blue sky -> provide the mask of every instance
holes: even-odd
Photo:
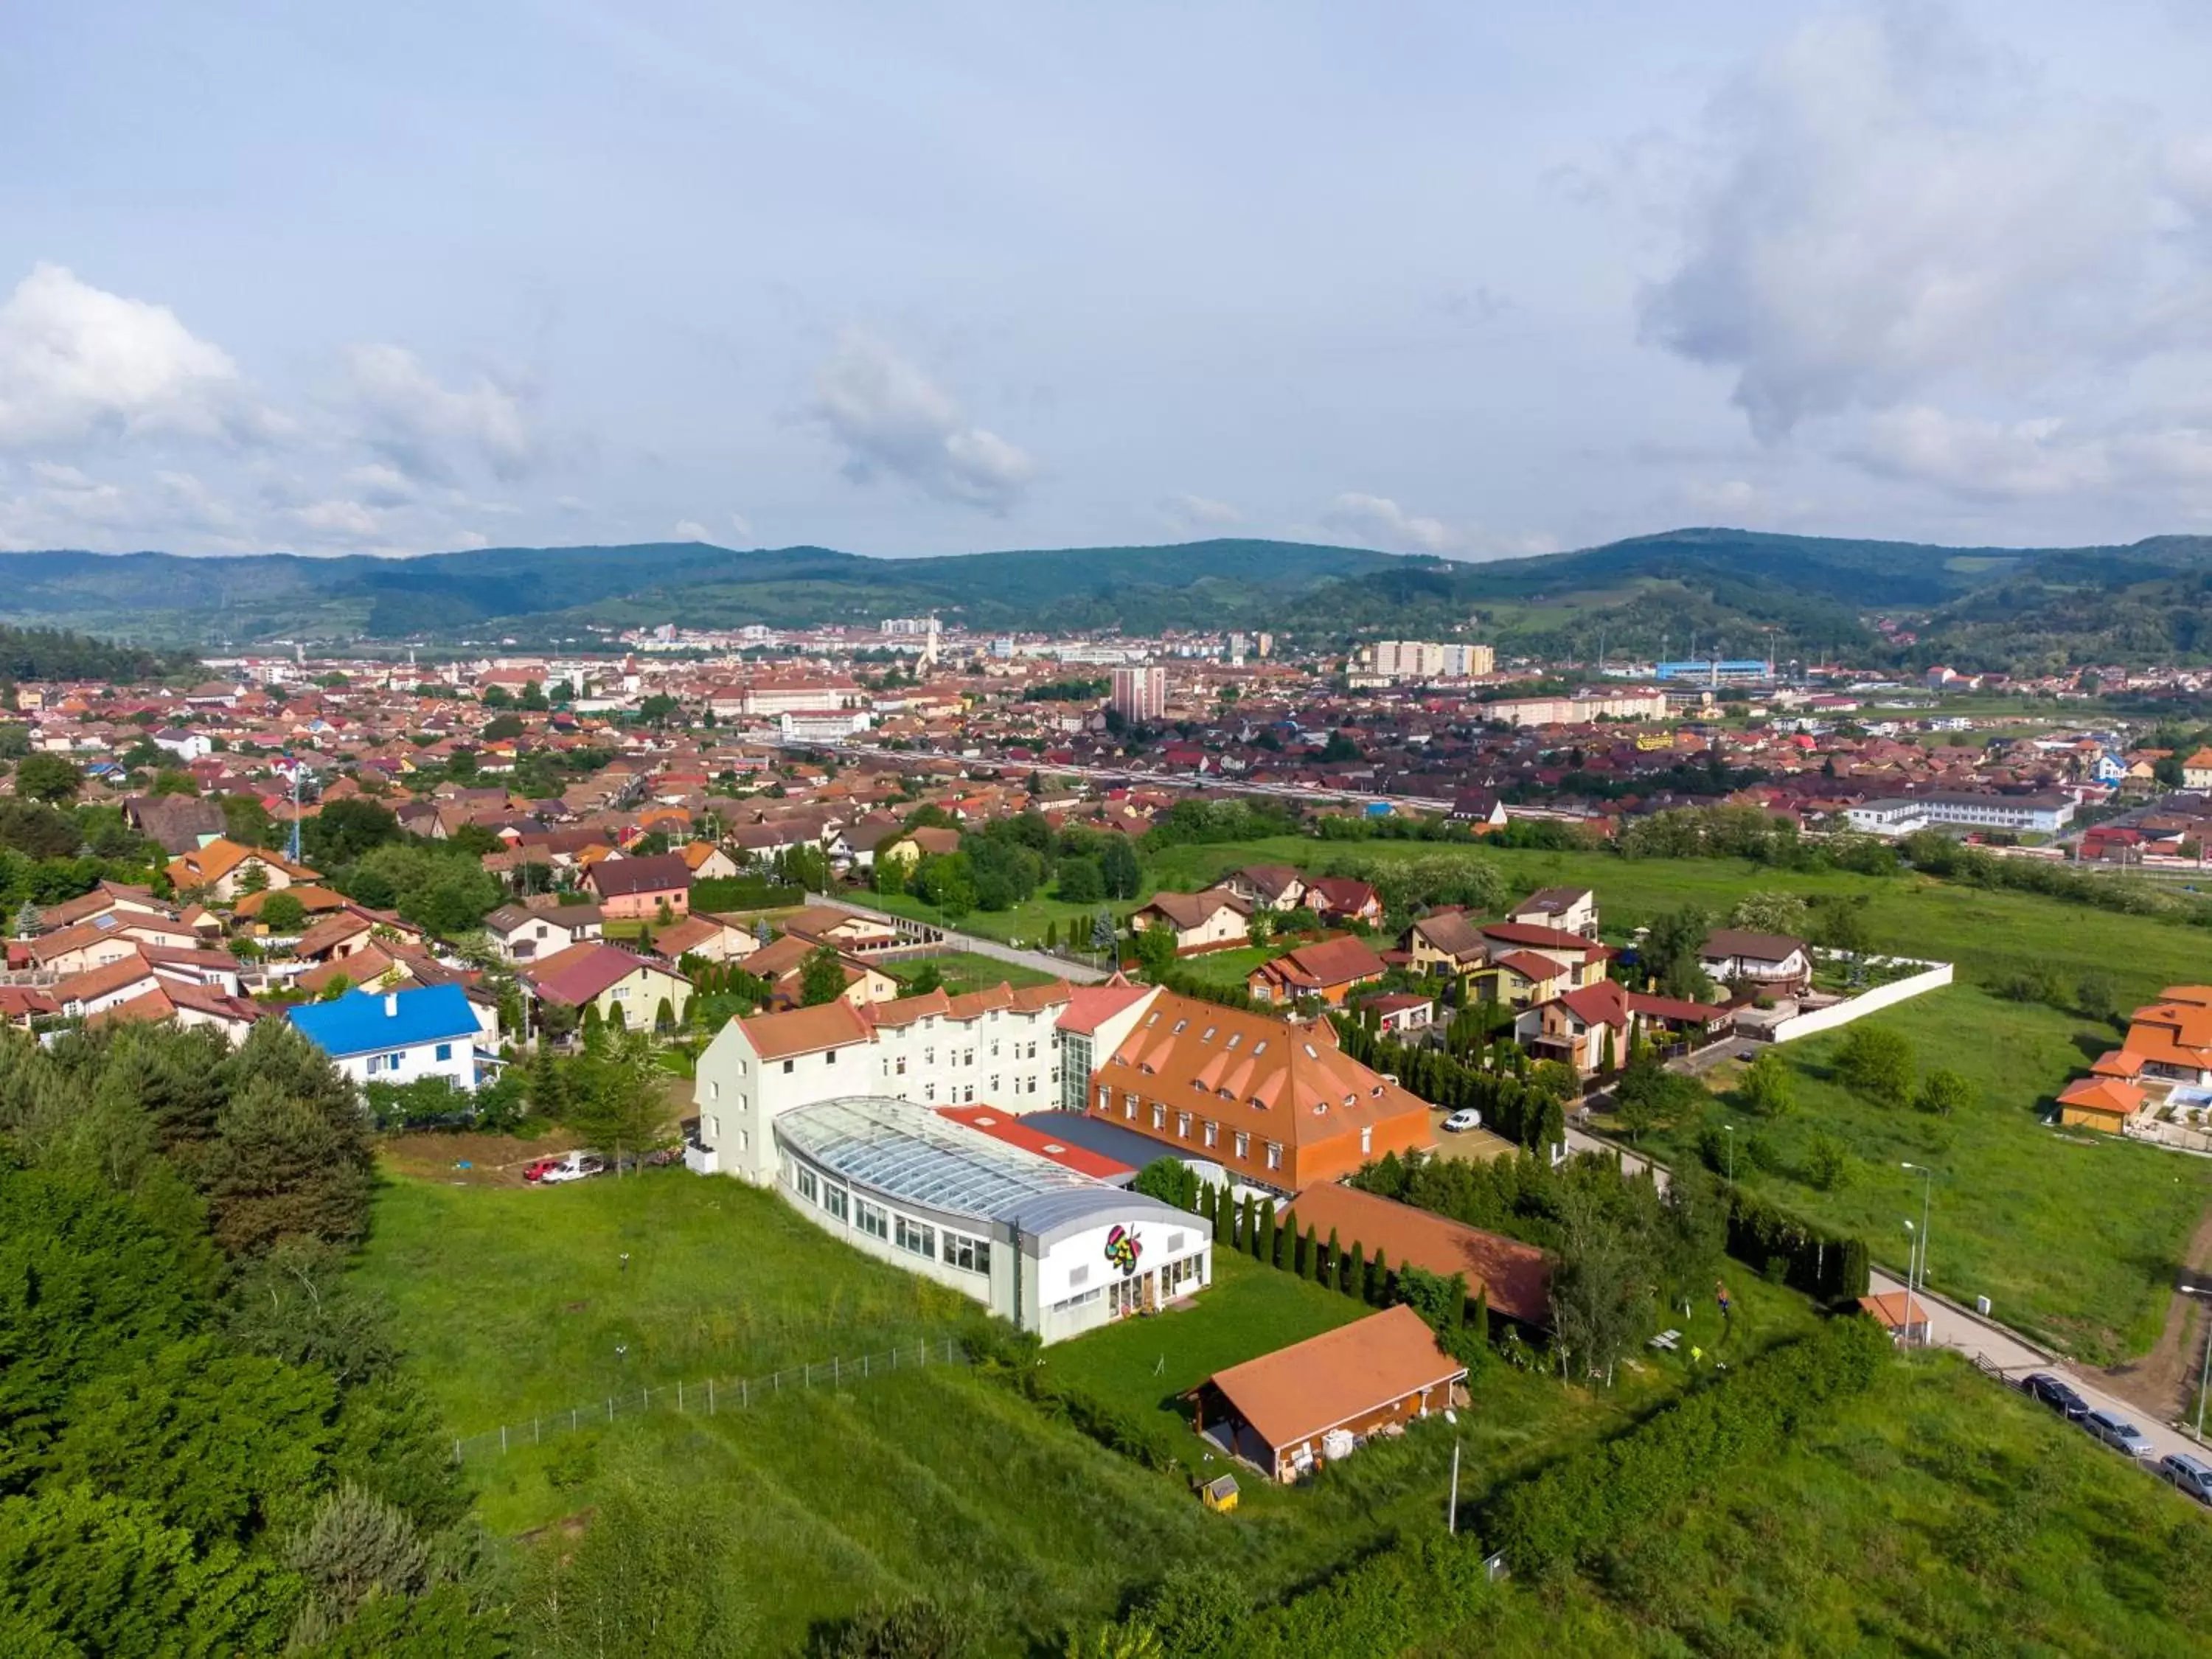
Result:
[[[1690,524],[2044,544],[2212,529],[2212,25],[2184,3],[1593,6],[806,6],[540,3],[173,6],[29,0],[9,9],[0,83],[0,546],[343,552],[698,538],[738,548],[809,542],[889,554],[1270,534],[1487,558]]]

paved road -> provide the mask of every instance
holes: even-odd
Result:
[[[2083,1395],[2094,1409],[2108,1411],[2141,1429],[2160,1454],[2185,1451],[2203,1453],[2190,1434],[2160,1421],[2141,1407],[2111,1394],[2062,1360],[2053,1358],[2015,1333],[1942,1297],[1923,1291],[1917,1294],[1926,1309],[1933,1343],[1967,1354],[2014,1383],[2029,1373],[2045,1371],[2061,1376]],[[1870,1273],[1870,1288],[1877,1294],[1904,1292],[1904,1281],[1876,1269]]]
[[[1000,941],[963,933],[872,908],[841,895],[807,894],[808,902],[829,905],[890,924],[904,923],[928,927],[945,950],[973,952],[1077,983],[1097,983],[1109,976],[1110,969],[1089,967],[1082,963],[1012,946]]]

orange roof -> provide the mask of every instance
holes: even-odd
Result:
[[[1929,1310],[1925,1303],[1901,1290],[1862,1297],[1858,1305],[1893,1333],[1908,1325],[1917,1326],[1929,1322]]]
[[[2122,1117],[2132,1116],[2143,1105],[2144,1091],[2132,1084],[2112,1079],[2083,1079],[2070,1085],[2057,1098],[2063,1108]]]
[[[1279,1143],[1307,1146],[1410,1114],[1426,1114],[1425,1103],[1340,1051],[1334,1028],[1324,1022],[1300,1025],[1163,991],[1109,1060],[1097,1069],[1093,1083],[1166,1101],[1205,1097],[1208,1111],[1232,1128],[1255,1130]]]
[[[1410,1306],[1401,1304],[1215,1374],[1208,1381],[1270,1447],[1278,1450],[1298,1445],[1423,1389],[1438,1387],[1465,1375],[1468,1368],[1440,1352],[1427,1325]]]
[[[1052,1121],[1060,1114],[1035,1113],[1024,1117],[989,1106],[965,1105],[938,1107],[939,1115],[957,1121],[994,1139],[1021,1148],[1097,1180],[1109,1182],[1134,1174],[1133,1168],[1097,1152],[1055,1139],[1048,1132]]]
[[[1323,1183],[1306,1188],[1293,1200],[1283,1220],[1300,1231],[1310,1224],[1319,1241],[1335,1232],[1344,1249],[1358,1243],[1370,1259],[1379,1249],[1393,1266],[1413,1265],[1443,1277],[1466,1273],[1469,1296],[1486,1289],[1491,1308],[1529,1325],[1548,1323],[1549,1262],[1542,1250],[1353,1187]]]
[[[745,1037],[763,1060],[785,1059],[870,1041],[870,1024],[851,1004],[840,997],[827,1003],[753,1017],[741,1022]]]

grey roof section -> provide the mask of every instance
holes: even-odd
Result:
[[[1120,1162],[1135,1171],[1162,1158],[1187,1158],[1186,1149],[1088,1114],[1050,1109],[1023,1115],[1014,1121],[1054,1139]]]
[[[887,1097],[851,1097],[817,1103],[786,1112],[776,1121],[776,1133],[785,1144],[820,1167],[889,1200],[987,1220],[1012,1222],[1028,1203],[1046,1196],[1075,1190],[1127,1202],[1120,1193],[1056,1163],[941,1117],[927,1107]]]
[[[1092,1184],[1082,1188],[1038,1195],[1020,1204],[1007,1218],[1020,1232],[1045,1245],[1065,1235],[1112,1222],[1145,1222],[1200,1232],[1210,1237],[1210,1224],[1200,1216],[1132,1191]]]

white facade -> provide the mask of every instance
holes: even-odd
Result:
[[[344,1076],[359,1083],[372,1082],[403,1085],[429,1077],[444,1077],[462,1091],[474,1091],[477,1079],[477,1050],[475,1038],[462,1036],[356,1054],[332,1056],[332,1062]]]
[[[773,1123],[788,1110],[860,1092],[926,1105],[990,1104],[1013,1115],[1065,1108],[1072,1097],[1080,1110],[1091,1070],[1115,1053],[1150,1000],[1146,998],[1103,1020],[1091,1031],[1061,1030],[1066,1004],[1053,1003],[1034,1009],[990,1007],[967,1019],[939,1012],[866,1028],[866,1034],[807,1052],[763,1059],[744,1021],[732,1019],[719,1032],[696,1063],[694,1094],[702,1167],[764,1184],[777,1176]],[[902,1012],[896,1002],[878,1010],[878,1019]]]
[[[2066,796],[2053,794],[2026,795],[1960,793],[1878,799],[1845,809],[1852,828],[1883,836],[1903,836],[1935,824],[2031,833],[2055,833],[2073,818],[2076,804]]]

